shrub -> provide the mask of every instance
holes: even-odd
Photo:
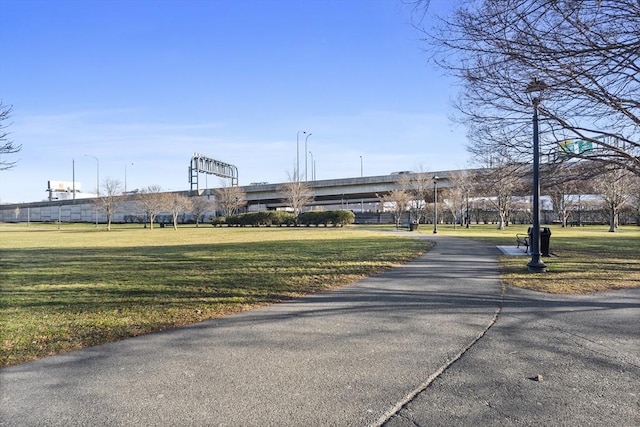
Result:
[[[272,219],[272,224],[280,226],[286,225],[287,226],[291,226],[295,224],[295,218],[294,214],[288,212],[282,211],[269,211]]]
[[[331,224],[335,227],[353,223],[355,219],[355,216],[352,211],[339,210],[335,211],[312,211],[301,213],[298,217],[298,224],[307,226],[316,225],[314,226],[324,225],[325,227],[329,224]]]
[[[250,226],[254,227],[265,226],[269,227],[273,225],[277,225],[280,226],[285,225],[289,226],[294,224],[295,219],[293,214],[287,212],[273,211],[263,211],[259,212],[255,212],[228,216],[225,222],[224,218],[220,223],[214,223],[214,226],[225,223],[229,226],[242,226],[240,227]]]
[[[226,223],[226,218],[221,216],[212,216],[211,218],[211,222],[214,227],[222,226],[222,225]]]
[[[337,226],[342,226],[354,223],[355,219],[355,215],[352,211],[348,210],[339,210],[337,211],[332,211],[335,213],[335,217],[331,220],[332,225]]]

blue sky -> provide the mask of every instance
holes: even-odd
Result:
[[[420,33],[412,25],[412,9],[396,0],[0,0],[0,99],[13,106],[11,138],[24,148],[10,159],[20,161],[14,170],[0,172],[0,203],[36,201],[46,198],[47,180],[72,181],[73,170],[85,193],[96,190],[96,167],[99,162],[100,180],[110,177],[124,182],[126,168],[128,190],[156,184],[168,190],[189,190],[187,168],[194,152],[238,166],[241,186],[254,182],[285,182],[296,166],[296,132],[309,131],[308,148],[315,160],[317,180],[360,176],[360,155],[365,176],[380,175],[402,170],[442,170],[468,167],[465,129],[449,121],[456,89],[452,80],[428,63]],[[447,14],[449,0],[432,0],[431,13]],[[300,173],[304,177],[304,134],[300,135]],[[220,178],[210,176],[205,180],[210,188],[221,185]]]

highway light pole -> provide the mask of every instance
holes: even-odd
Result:
[[[97,194],[98,198],[100,194],[99,185],[99,159],[95,156],[85,154],[86,157],[91,157],[95,159],[96,160],[97,170],[97,185],[96,187]]]
[[[307,162],[307,155],[308,151],[307,142],[308,138],[312,135],[312,133],[308,133],[305,139],[305,181],[308,181]]]
[[[125,163],[125,167],[124,172],[125,170],[124,179],[124,192],[126,195],[127,191],[127,163]],[[130,163],[130,165],[134,165],[134,163]]]
[[[296,170],[294,174],[294,178],[295,182],[299,182],[300,174],[300,166],[299,162],[300,158],[299,153],[299,137],[300,133],[306,134],[306,131],[301,131],[300,129],[297,133],[296,140]]]

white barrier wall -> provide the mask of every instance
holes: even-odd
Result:
[[[4,205],[0,206],[0,222],[56,222],[59,220],[62,222],[95,222],[97,214],[99,222],[106,222],[106,215],[103,209],[97,209],[91,201],[78,200],[75,203],[66,201],[62,202],[46,202]],[[134,202],[128,201],[121,205],[112,218],[112,222],[124,222],[125,215],[143,215],[137,210]]]

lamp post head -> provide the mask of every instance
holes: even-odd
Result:
[[[525,93],[541,92],[542,91],[548,88],[548,87],[544,81],[540,80],[536,77],[534,77],[529,83],[525,89]]]
[[[548,88],[548,87],[544,81],[540,80],[535,76],[529,83],[525,89],[525,93],[530,94],[534,94],[538,93],[538,96],[532,96],[532,102],[535,107],[540,103],[540,95],[544,90]]]

